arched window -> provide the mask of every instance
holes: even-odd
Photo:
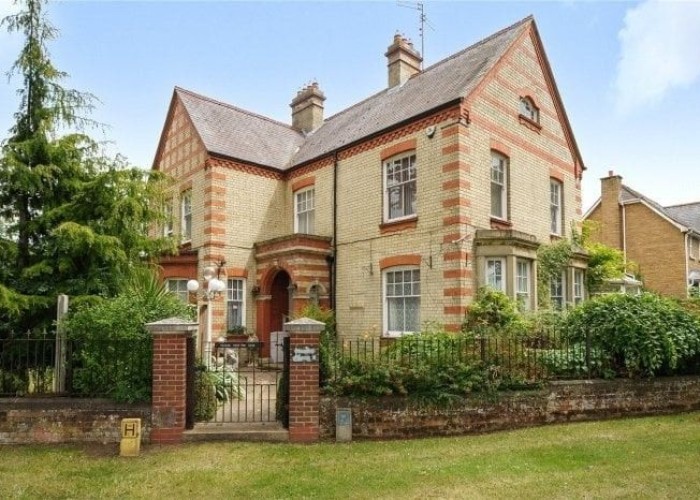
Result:
[[[526,96],[520,98],[520,114],[533,122],[540,124],[539,123],[539,110],[530,97]]]

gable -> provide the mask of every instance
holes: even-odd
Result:
[[[178,177],[204,164],[207,154],[205,147],[185,108],[174,91],[159,142],[152,168],[174,177]]]
[[[519,121],[522,126],[519,131],[511,132],[510,141],[516,144],[523,142],[520,138],[525,133],[539,156],[561,169],[571,171],[579,180],[585,167],[577,145],[534,21],[528,22],[528,28],[512,44],[471,95],[467,97],[465,105],[475,110],[475,120],[484,120],[485,115],[492,119],[491,128],[502,130],[508,124]],[[520,114],[520,98],[529,98],[539,110],[539,124],[525,119]]]

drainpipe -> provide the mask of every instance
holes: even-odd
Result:
[[[625,205],[623,202],[622,207],[622,237],[623,255],[623,259],[625,268],[625,272],[627,272],[627,257],[626,234],[626,218]]]
[[[684,242],[685,268],[685,291],[686,299],[689,295],[688,277],[689,275],[689,264],[688,266],[689,256],[688,247],[689,233],[687,230],[684,234]]]
[[[338,154],[338,149],[334,153],[333,180],[333,229],[332,252],[328,259],[329,268],[331,293],[330,294],[330,307],[334,312],[336,308],[336,298],[337,270],[336,264],[337,260],[337,195],[338,191],[337,186],[338,167],[339,163]]]

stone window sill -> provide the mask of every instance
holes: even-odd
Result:
[[[491,217],[490,219],[490,223],[491,229],[507,229],[512,228],[513,225],[511,221],[495,217]]]
[[[520,124],[524,125],[525,127],[538,133],[540,133],[542,126],[538,123],[527,117],[521,114],[518,116]]]
[[[379,225],[380,234],[384,234],[398,232],[416,228],[418,217],[411,217],[413,218],[402,219],[397,221],[385,222]]]

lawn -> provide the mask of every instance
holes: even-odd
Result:
[[[468,437],[337,444],[299,445],[231,443],[192,444],[175,447],[146,447],[140,457],[128,459],[114,456],[117,447],[24,446],[0,447],[0,497],[7,498],[360,498],[674,498],[700,498],[700,412],[681,415],[554,426]]]

